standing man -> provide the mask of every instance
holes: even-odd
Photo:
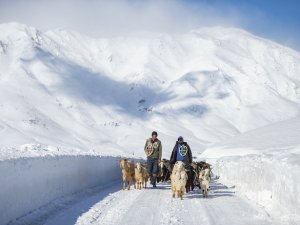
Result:
[[[191,166],[192,160],[192,153],[190,147],[184,140],[182,136],[180,136],[174,147],[170,160],[170,164],[173,166],[176,162],[176,161],[180,161],[184,162],[186,171],[187,171],[188,179],[186,185],[186,192],[190,192],[189,191],[194,189],[194,181],[195,175],[193,171]]]
[[[180,136],[174,147],[172,153],[170,160],[170,164],[174,165],[176,162],[177,161],[182,161],[185,163],[186,167],[190,167],[189,166],[192,162],[192,153],[190,147],[187,143],[188,142],[184,142],[184,140],[182,136]]]
[[[156,131],[153,131],[152,133],[152,137],[148,139],[147,140],[145,145],[144,150],[147,156],[147,170],[150,177],[150,181],[154,188],[155,186],[156,188],[156,180],[158,172],[158,161],[162,160],[161,159],[162,153],[162,146],[161,141],[156,137],[158,136]]]

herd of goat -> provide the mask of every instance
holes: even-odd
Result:
[[[194,162],[189,165],[185,165],[182,161],[178,161],[173,165],[170,164],[169,160],[164,159],[159,162],[159,172],[157,176],[157,183],[162,182],[171,181],[171,188],[173,198],[177,193],[177,197],[183,199],[183,194],[186,192],[193,191],[196,185],[202,192],[204,197],[208,197],[209,184],[211,179],[211,175],[212,173],[210,164],[202,161],[198,162]],[[147,173],[146,164],[139,162],[135,163],[131,160],[126,159],[122,159],[120,162],[120,167],[122,171],[123,187],[125,191],[127,182],[127,190],[130,190],[131,182],[135,183],[133,188],[138,189],[146,188],[149,178],[149,174]]]

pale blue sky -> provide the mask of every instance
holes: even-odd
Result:
[[[214,8],[221,15],[229,14],[233,11],[237,12],[240,14],[243,21],[240,26],[254,33],[286,44],[296,48],[300,49],[299,43],[300,37],[300,0],[186,0],[185,3],[203,7],[204,6]]]
[[[59,27],[64,27],[68,29],[74,29],[87,34],[95,36],[112,36],[134,31],[141,30],[163,32],[182,32],[204,26],[215,26],[215,25],[240,27],[265,38],[271,39],[280,43],[291,47],[300,51],[300,0],[205,0],[50,0],[0,0],[0,23],[14,21],[28,24],[43,30]]]

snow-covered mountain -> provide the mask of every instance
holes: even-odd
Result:
[[[0,142],[2,158],[24,155],[32,155],[76,153],[130,155],[143,156],[143,143],[152,130],[157,130],[164,146],[164,157],[169,157],[170,151],[177,136],[183,135],[190,144],[195,153],[201,153],[205,147],[259,127],[298,116],[300,108],[300,53],[271,41],[260,38],[240,29],[217,27],[194,30],[184,34],[145,34],[141,33],[108,39],[100,38],[91,38],[73,31],[58,29],[42,32],[26,25],[14,23],[0,24]]]

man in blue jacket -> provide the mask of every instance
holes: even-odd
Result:
[[[184,140],[182,136],[180,136],[173,149],[172,154],[170,160],[170,162],[172,165],[176,163],[176,161],[182,161],[185,163],[186,167],[190,167],[189,166],[192,162],[192,153],[190,147],[187,143],[188,142],[184,142]]]
[[[180,161],[184,162],[186,171],[188,176],[188,180],[186,184],[186,191],[188,192],[194,189],[194,182],[195,174],[194,174],[191,166],[192,160],[192,153],[190,147],[184,140],[182,136],[180,136],[173,149],[170,161],[172,168],[176,161]]]

